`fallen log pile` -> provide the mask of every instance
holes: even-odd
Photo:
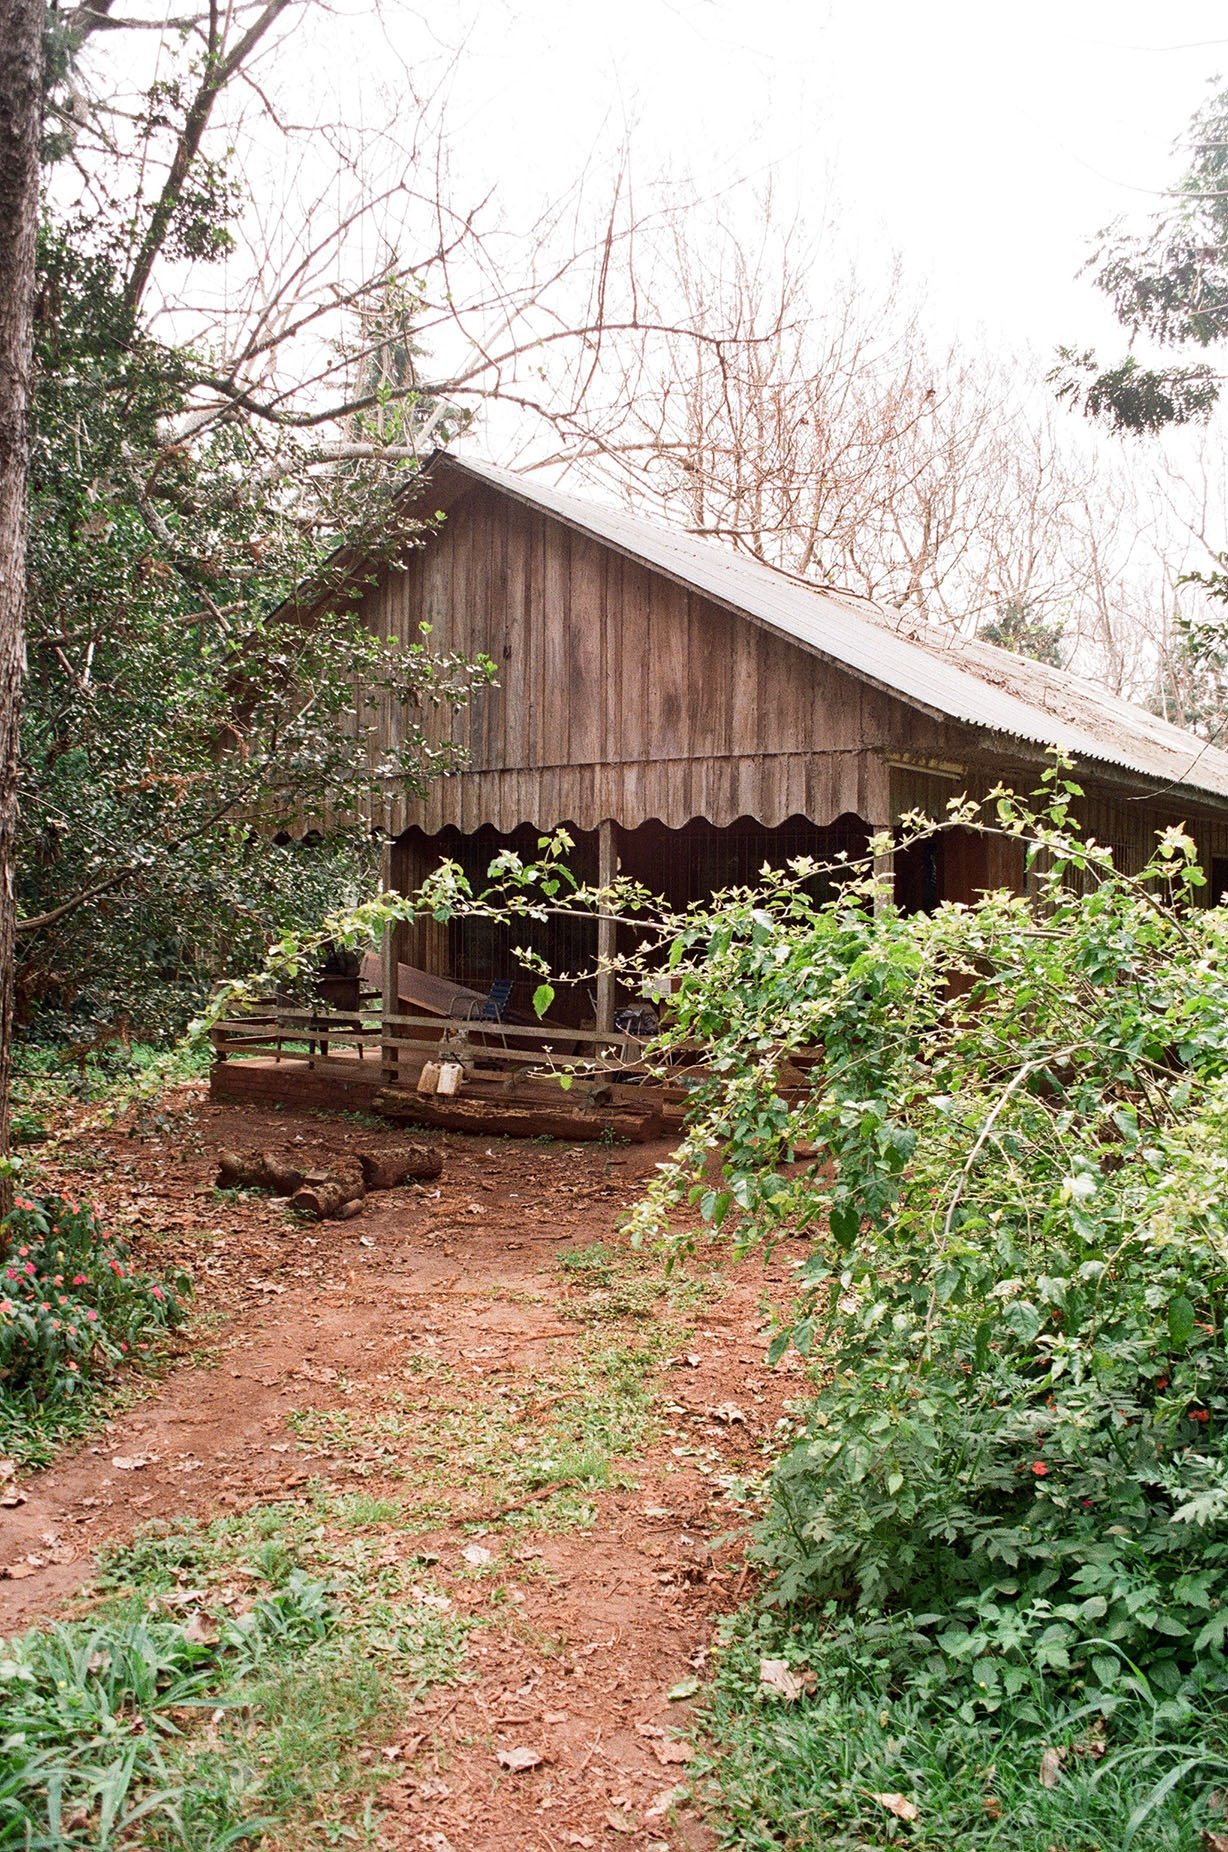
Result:
[[[389,1150],[312,1153],[268,1150],[218,1151],[218,1188],[256,1188],[289,1199],[291,1209],[313,1219],[346,1218],[359,1212],[366,1194],[439,1176],[443,1157],[437,1148],[412,1142]]]

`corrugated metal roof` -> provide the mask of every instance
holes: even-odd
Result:
[[[1228,799],[1228,753],[1073,675],[888,609],[854,595],[813,586],[718,545],[559,490],[468,456],[440,452],[430,460],[460,471],[556,518],[722,605],[743,614],[924,711],[1040,747],[1062,749],[1073,758],[1113,765],[1153,783],[1158,796],[1177,786]]]

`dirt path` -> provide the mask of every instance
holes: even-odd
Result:
[[[389,1757],[399,1771],[383,1794],[382,1844],[431,1851],[632,1844],[698,1848],[705,1832],[674,1792],[686,1781],[685,1703],[667,1697],[701,1668],[715,1615],[732,1605],[742,1572],[728,1480],[754,1468],[791,1381],[763,1368],[762,1294],[782,1295],[787,1268],[668,1284],[630,1258],[616,1222],[665,1147],[616,1150],[449,1138],[440,1185],[375,1196],[358,1220],[305,1232],[267,1201],[218,1202],[209,1191],[212,1154],[220,1144],[352,1136],[344,1122],[203,1105],[144,1136],[106,1141],[93,1174],[73,1178],[131,1226],[147,1261],[172,1251],[196,1261],[209,1306],[228,1314],[207,1360],[181,1362],[160,1387],[76,1455],[22,1484],[27,1502],[0,1515],[0,1636],[57,1611],[90,1577],[99,1546],[129,1537],[151,1518],[206,1517],[275,1500],[365,1499],[394,1556],[436,1561],[458,1607],[482,1620],[471,1636],[467,1682],[411,1711]],[[555,1448],[560,1462],[525,1471],[526,1451]],[[579,1443],[559,1420],[588,1422]]]

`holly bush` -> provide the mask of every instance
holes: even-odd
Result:
[[[0,1265],[0,1397],[11,1406],[42,1404],[81,1393],[89,1383],[125,1360],[136,1360],[163,1333],[183,1323],[189,1286],[184,1274],[155,1279],[134,1269],[125,1243],[103,1236],[94,1208],[53,1194],[40,1197],[20,1196],[3,1226]]]

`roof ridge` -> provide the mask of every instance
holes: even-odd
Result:
[[[760,624],[916,708],[965,725],[1120,769],[1157,786],[1152,795],[1165,797],[1178,787],[1228,800],[1228,751],[1067,670],[1047,665],[843,589],[818,585],[708,538],[594,501],[455,451],[436,451],[425,466],[457,469],[563,521],[707,598]]]

